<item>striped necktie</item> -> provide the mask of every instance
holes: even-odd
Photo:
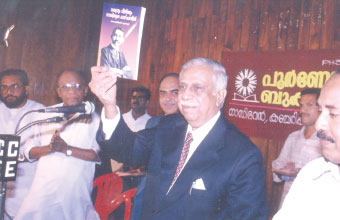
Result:
[[[171,184],[170,188],[170,190],[176,181],[182,170],[188,155],[191,142],[193,141],[192,133],[190,132],[189,132],[184,142],[184,146],[183,146],[179,162],[173,179]]]

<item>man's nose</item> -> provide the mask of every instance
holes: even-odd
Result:
[[[301,106],[300,109],[300,113],[305,113],[306,111],[306,107],[305,106]]]
[[[165,95],[165,100],[167,101],[171,100],[172,96],[173,95],[169,92],[168,91]]]
[[[327,129],[328,121],[327,117],[325,113],[321,113],[318,118],[315,124],[315,126],[317,130],[325,130]]]
[[[9,87],[5,93],[6,94],[10,94],[11,95],[15,93],[15,89],[14,89],[10,87]]]
[[[77,93],[78,93],[78,90],[76,88],[70,87],[72,88],[68,88],[67,93],[72,93],[70,94]]]
[[[193,92],[191,88],[190,90],[190,87],[188,87],[184,89],[180,92],[183,94],[181,94],[183,99],[189,99],[193,96]]]

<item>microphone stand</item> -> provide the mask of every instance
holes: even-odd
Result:
[[[66,118],[64,117],[57,116],[52,118],[48,118],[48,119],[34,121],[26,125],[20,129],[18,129],[21,122],[24,117],[30,113],[34,112],[38,112],[38,110],[31,110],[33,111],[29,111],[22,115],[17,124],[14,134],[16,136],[21,134],[21,133],[29,128],[34,125],[42,123],[47,123],[60,122],[66,120]],[[5,204],[6,190],[7,182],[2,178],[1,177],[1,182],[0,201],[0,220],[4,220],[5,210]],[[3,165],[4,167],[3,163],[0,168],[3,169]],[[19,158],[18,161],[20,161]]]

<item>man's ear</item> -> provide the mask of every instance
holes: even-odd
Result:
[[[29,85],[25,86],[25,93],[28,97],[29,95],[29,86],[27,86]]]
[[[221,90],[217,92],[216,97],[217,97],[216,102],[216,106],[218,106],[223,107],[220,105],[222,105],[225,99],[227,92],[227,90],[225,89],[221,89]]]
[[[56,89],[58,97],[61,99],[61,93],[60,88],[58,88]]]
[[[84,97],[87,95],[88,91],[88,87],[86,86],[84,89]]]

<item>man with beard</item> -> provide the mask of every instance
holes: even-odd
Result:
[[[43,108],[43,105],[32,100],[28,99],[29,91],[27,72],[19,69],[8,69],[0,72],[0,98],[2,102],[0,102],[0,134],[14,134],[18,122],[23,114],[31,110]],[[8,182],[6,196],[6,208],[5,206],[6,213],[5,218],[11,217],[15,216],[23,200],[27,194],[32,182],[36,167],[36,162],[31,163],[26,161],[18,163],[18,167],[16,181],[12,181]],[[30,136],[30,132],[26,131],[21,135],[20,154],[19,158],[23,159],[23,153],[25,148],[25,144]],[[36,113],[26,115],[21,123],[22,127],[23,126],[33,121],[36,116]]]
[[[300,108],[301,121],[304,126],[301,129],[290,134],[286,140],[284,145],[278,158],[272,162],[273,178],[275,182],[285,181],[280,203],[280,207],[292,184],[294,179],[301,168],[310,161],[319,157],[321,157],[321,150],[320,141],[316,134],[315,124],[319,114],[319,107],[317,104],[317,100],[320,94],[320,89],[314,88],[301,91],[301,99],[299,100]]]
[[[320,115],[317,120],[316,125],[317,135],[321,140],[321,152],[323,157],[313,160],[300,170],[279,212],[274,216],[273,220],[298,220],[302,219],[315,220],[325,219],[330,220],[336,220],[340,219],[339,205],[340,203],[340,70],[336,70],[331,76],[321,90],[320,96],[318,100]]]

